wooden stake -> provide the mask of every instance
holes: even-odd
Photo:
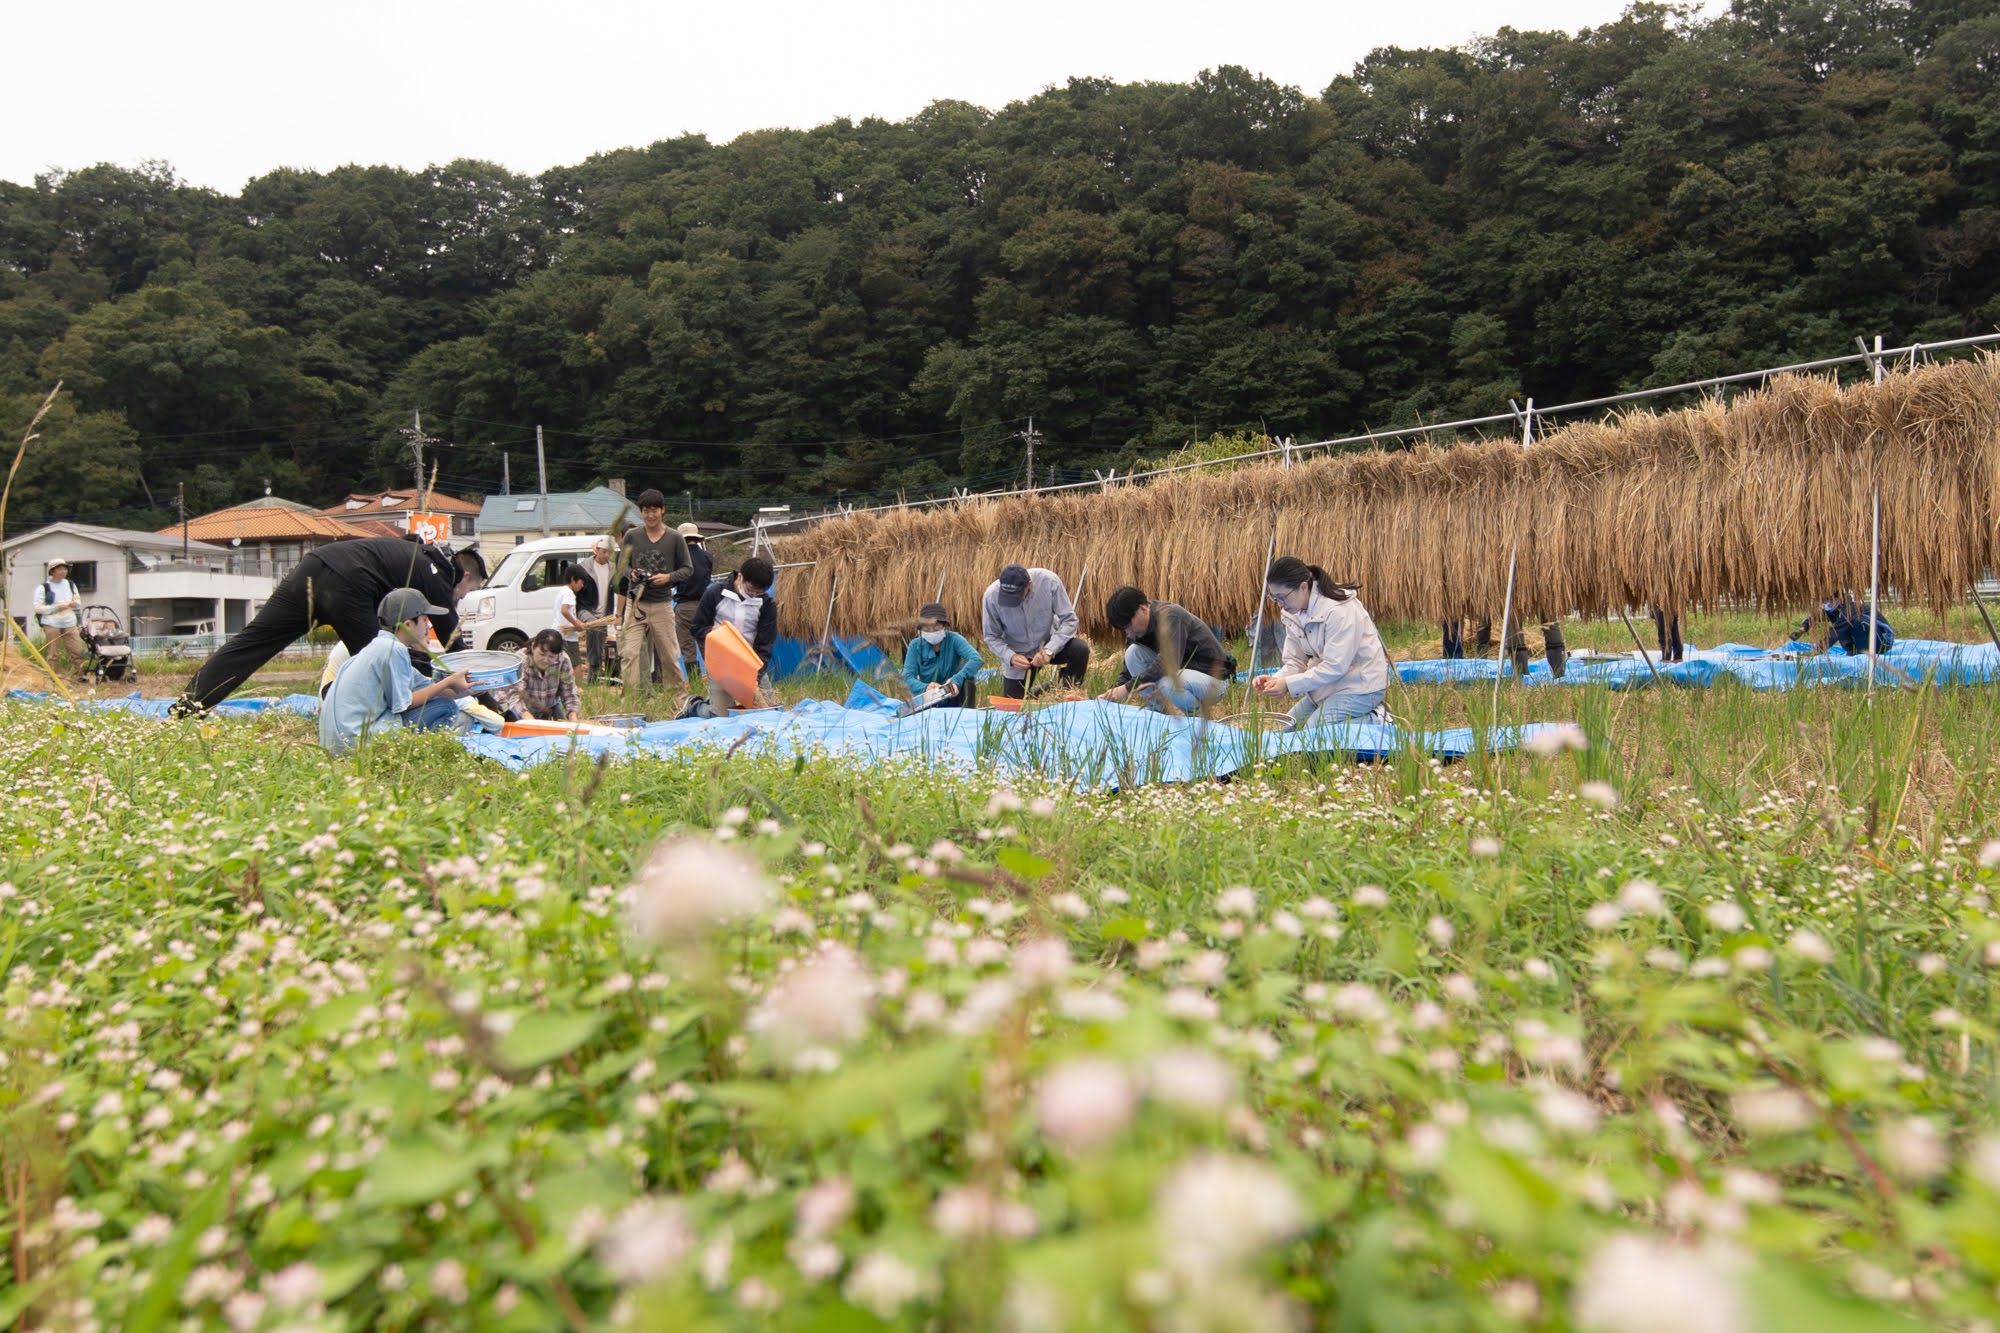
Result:
[[[1879,596],[1880,554],[1880,496],[1878,483],[1873,492],[1871,548],[1871,578],[1869,607],[1870,621],[1868,629],[1868,664],[1867,687],[1871,703],[1875,685]]]
[[[1645,652],[1642,642],[1625,611],[1621,606],[1619,614],[1642,660],[1647,665],[1656,685],[1662,684],[1660,673],[1652,658]]]
[[[1267,591],[1270,572],[1275,556],[1275,541],[1278,519],[1275,509],[1272,528],[1267,547],[1267,557],[1261,578],[1256,591],[1257,610],[1253,621],[1249,670],[1249,679],[1253,692],[1261,638],[1261,631],[1268,599]]]
[[[1500,628],[1500,635],[1496,649],[1496,675],[1493,693],[1493,726],[1498,726],[1498,698],[1507,655],[1507,644],[1512,591],[1514,587],[1518,553],[1518,534],[1511,552],[1506,590],[1503,600],[1503,615]]]

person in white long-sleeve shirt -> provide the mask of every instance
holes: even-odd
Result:
[[[1298,728],[1310,720],[1329,721],[1366,717],[1383,703],[1388,683],[1388,660],[1377,628],[1354,590],[1337,584],[1324,570],[1289,555],[1274,562],[1267,577],[1267,590],[1282,612],[1284,639],[1281,669],[1252,682],[1259,694],[1292,699],[1291,725]]]
[[[1071,598],[1060,577],[1049,569],[1008,564],[982,594],[982,638],[1001,663],[1003,696],[1011,698],[1024,698],[1029,676],[1045,667],[1056,667],[1062,685],[1081,686],[1091,657],[1087,642],[1078,636],[1079,622]]]
[[[80,631],[81,599],[68,577],[69,569],[66,559],[56,558],[49,561],[45,568],[45,580],[36,586],[33,601],[33,614],[44,635],[43,651],[53,667],[53,658],[59,654],[65,658],[65,669],[76,669],[88,660],[88,652]]]

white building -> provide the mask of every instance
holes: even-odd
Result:
[[[0,544],[0,563],[4,563],[7,613],[24,627],[31,614],[36,587],[45,580],[47,560],[60,557],[70,562],[70,578],[85,604],[110,606],[134,637],[237,632],[271,595],[276,581],[266,574],[245,571],[245,562],[228,548],[159,534],[60,521]]]

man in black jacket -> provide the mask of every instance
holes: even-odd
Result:
[[[754,556],[746,560],[735,574],[712,584],[698,605],[690,632],[698,643],[704,643],[719,621],[730,622],[749,643],[762,664],[758,676],[760,685],[766,682],[777,633],[777,607],[770,591],[775,579],[775,569],[768,559]],[[710,673],[709,704],[719,715],[727,715],[732,705],[748,701],[732,700]]]
[[[1224,649],[1209,626],[1175,603],[1149,600],[1141,589],[1128,585],[1115,590],[1106,601],[1107,618],[1113,627],[1124,632],[1128,643],[1118,682],[1100,698],[1117,703],[1136,690],[1145,706],[1155,711],[1194,714],[1224,693],[1234,678],[1237,662]]]
[[[203,663],[169,711],[175,717],[198,716],[224,700],[265,663],[319,625],[332,627],[352,654],[359,654],[378,634],[377,608],[392,589],[417,588],[430,604],[453,608],[452,613],[430,617],[440,643],[449,644],[457,629],[456,598],[475,586],[444,548],[407,539],[383,537],[340,540],[310,551],[282,582],[247,626],[226,642]],[[428,676],[429,662],[418,662]]]

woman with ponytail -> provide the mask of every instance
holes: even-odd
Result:
[[[1385,698],[1389,666],[1379,633],[1353,587],[1337,584],[1324,570],[1289,555],[1273,562],[1267,576],[1267,592],[1282,611],[1283,635],[1282,665],[1277,672],[1259,677],[1251,683],[1259,694],[1292,699],[1291,724],[1295,728],[1314,718],[1327,722],[1364,717],[1376,711]]]

